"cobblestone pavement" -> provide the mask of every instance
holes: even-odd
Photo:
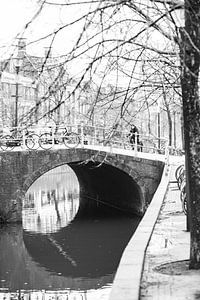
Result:
[[[145,257],[143,275],[141,281],[140,300],[144,300],[149,299],[158,300],[175,299],[173,300],[186,299],[200,299],[200,270],[189,270],[188,266],[190,239],[190,233],[186,231],[186,217],[182,211],[180,199],[180,192],[177,187],[174,176],[175,170],[178,165],[174,163],[171,169],[170,182],[168,190],[151,238]]]

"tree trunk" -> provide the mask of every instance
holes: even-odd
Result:
[[[187,195],[189,210],[189,217],[191,237],[190,256],[190,268],[195,269],[200,269],[200,113],[199,90],[198,80],[199,78],[200,54],[200,0],[197,1],[193,0],[185,0],[185,30],[182,30],[182,36],[184,49],[183,54],[183,70],[181,83],[182,87],[183,110],[184,126],[185,148],[186,175],[187,185]]]

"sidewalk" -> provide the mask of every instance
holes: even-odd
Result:
[[[172,299],[176,300],[183,299],[200,299],[200,270],[189,270],[188,265],[190,241],[190,233],[186,231],[186,217],[182,211],[180,199],[180,192],[178,189],[177,184],[173,182],[175,178],[174,174],[177,167],[180,163],[174,161],[171,166],[170,177],[170,181],[167,193],[156,223],[148,246],[145,255],[144,267],[141,281],[140,300],[152,299],[155,300],[163,300]]]

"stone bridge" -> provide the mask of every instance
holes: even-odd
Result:
[[[22,207],[23,199],[28,189],[36,179],[48,171],[64,164],[68,164],[74,171],[77,176],[80,186],[80,205],[78,215],[84,217],[95,211],[100,213],[105,212],[105,207],[111,207],[110,211],[118,212],[125,211],[132,214],[142,215],[145,211],[160,181],[164,165],[162,161],[137,157],[121,154],[110,153],[103,151],[81,148],[74,149],[57,149],[51,150],[0,152],[0,213],[1,221],[18,222],[22,222]]]

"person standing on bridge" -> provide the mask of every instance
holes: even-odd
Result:
[[[134,125],[131,125],[131,128],[128,136],[129,138],[130,144],[132,145],[132,149],[134,149],[134,147],[136,140],[136,136],[137,138],[137,143],[139,146],[139,132],[138,128]]]

